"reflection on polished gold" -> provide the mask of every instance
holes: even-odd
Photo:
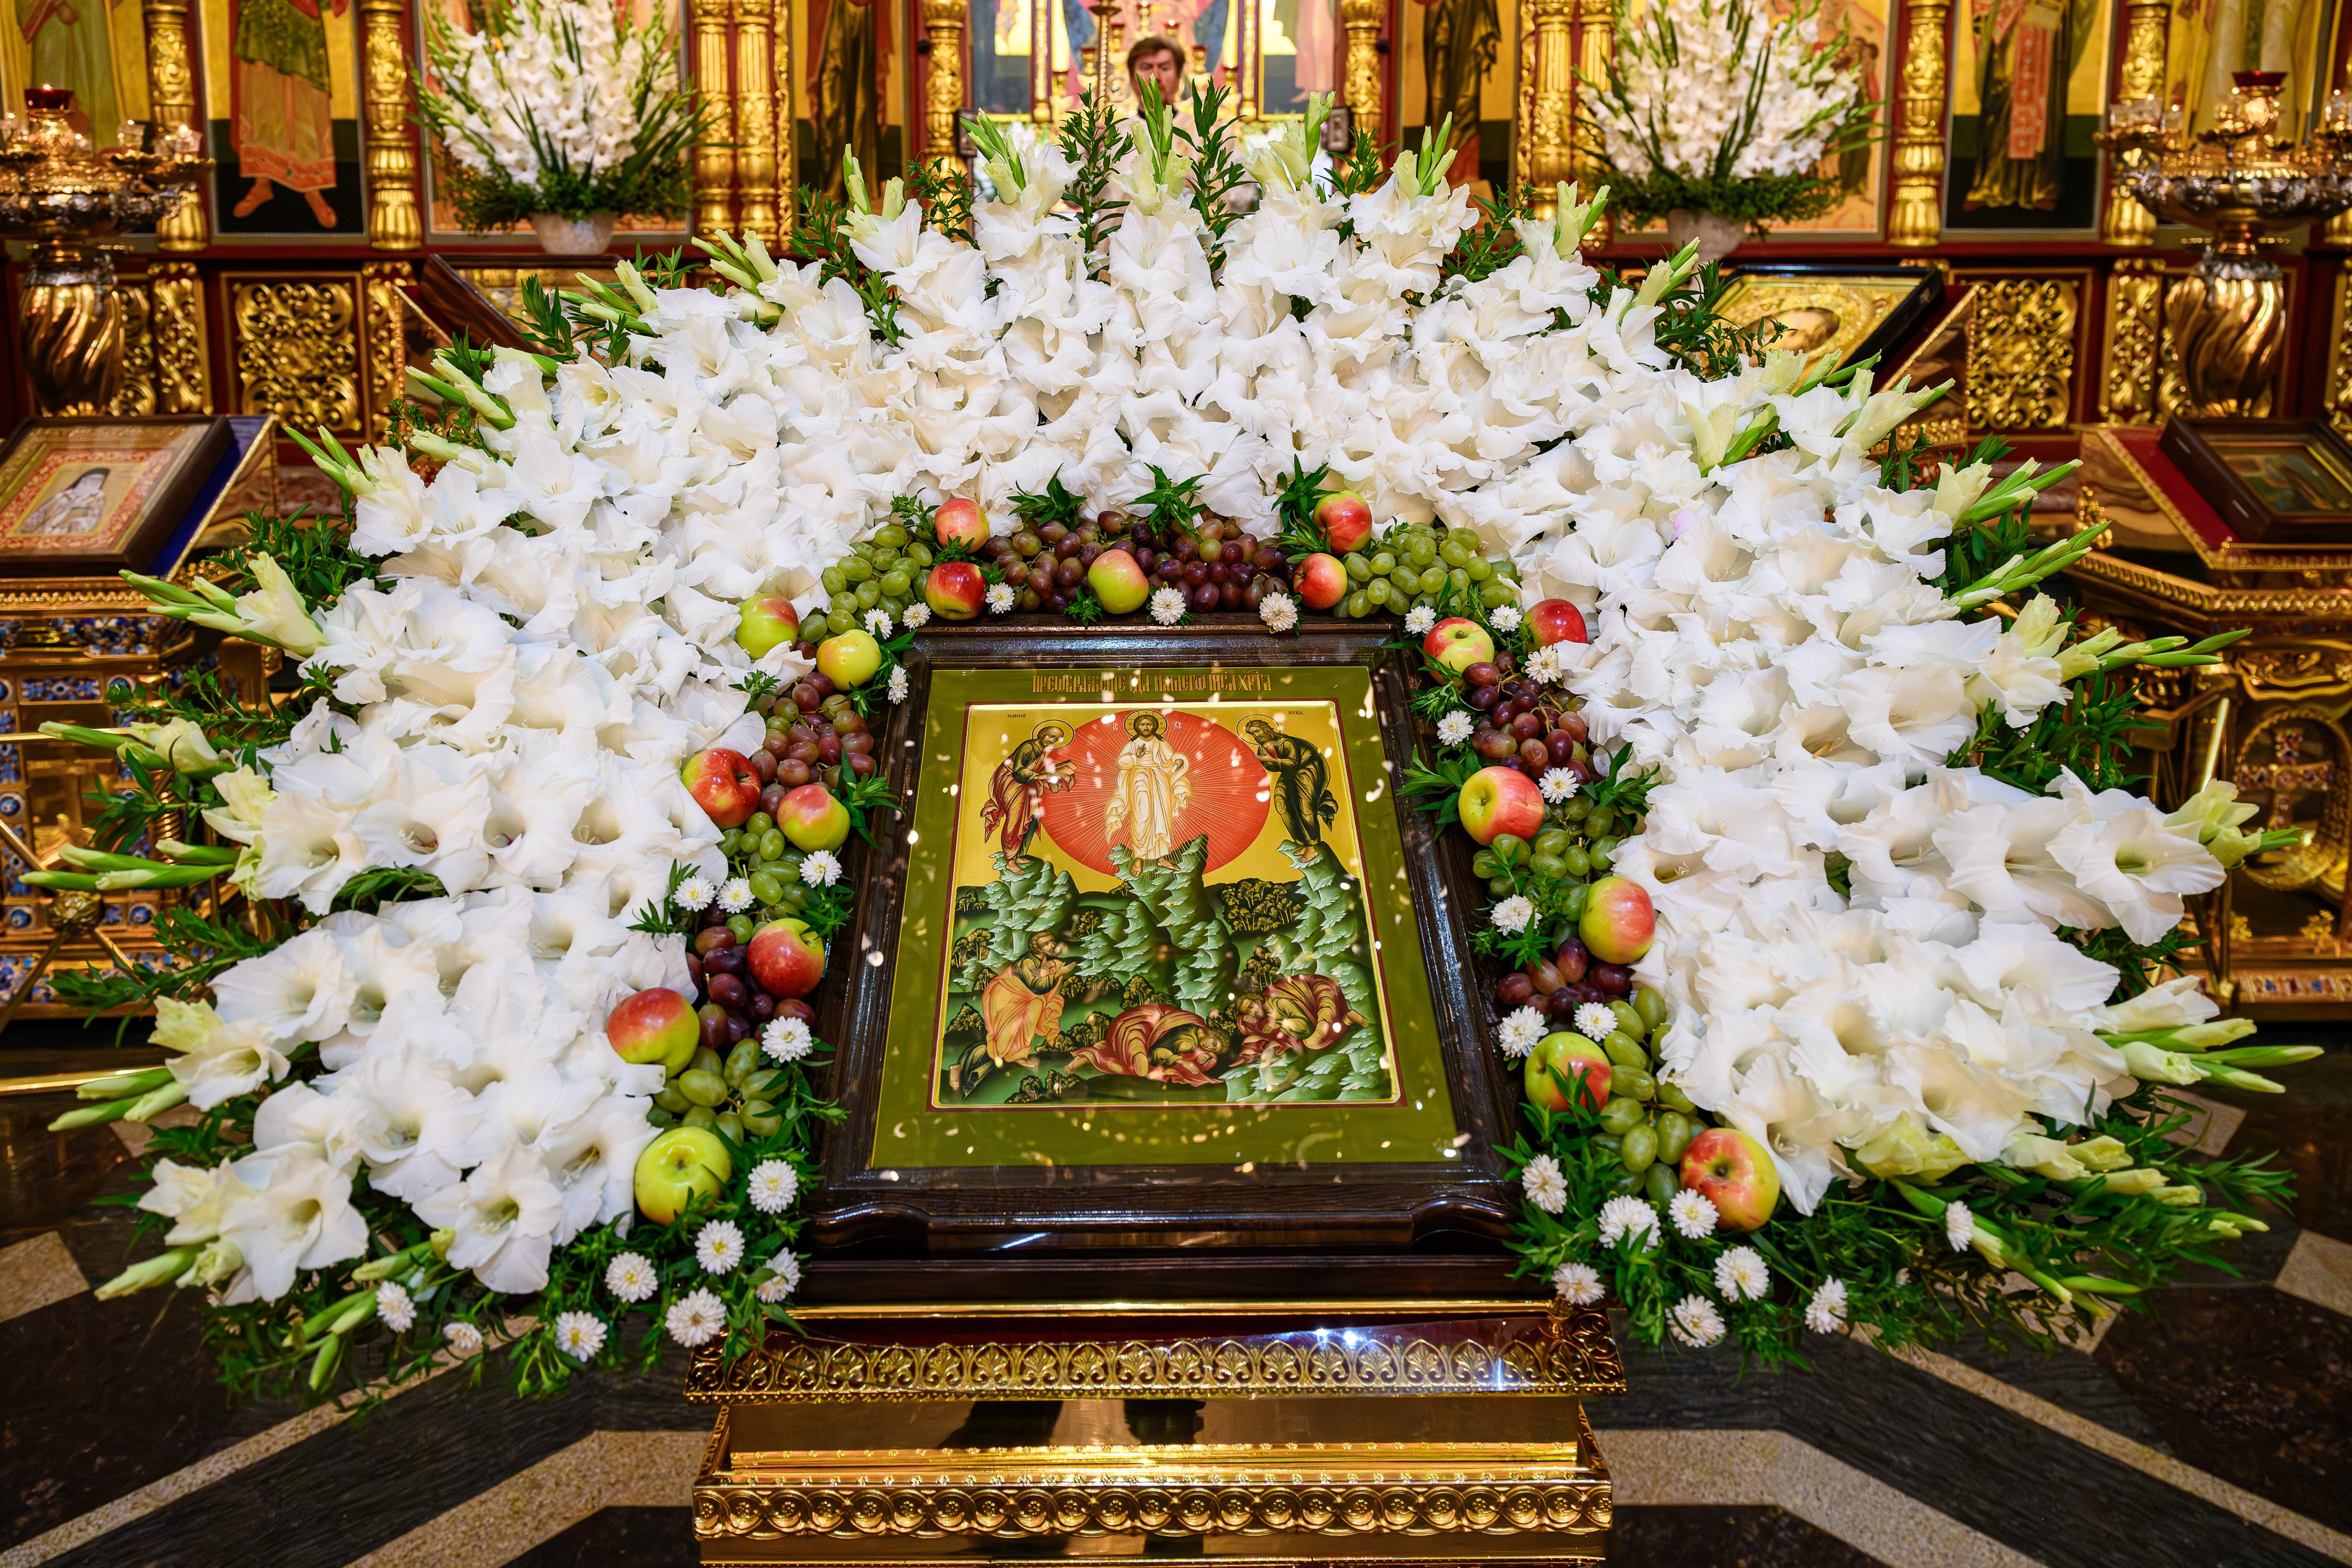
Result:
[[[55,415],[96,413],[110,407],[121,383],[122,309],[115,292],[111,257],[101,253],[78,256],[58,246],[44,257],[34,280],[23,288],[19,301],[19,340],[41,412]]]
[[[1896,246],[1921,247],[1935,246],[1941,238],[1941,193],[1945,165],[1944,126],[1951,0],[1910,0],[1902,7],[1906,22],[1904,57],[1894,130],[1892,203],[1887,229],[1887,242]]]
[[[1614,52],[1614,7],[1612,0],[1585,0],[1579,24],[1577,69],[1583,80],[1604,81]],[[1610,244],[1614,232],[1614,221],[1604,213],[1598,214],[1579,248],[1594,251]],[[1587,196],[1598,189],[1596,168],[1589,149],[1576,162]],[[1589,121],[1582,121],[1580,133],[1590,138],[1592,134]]]
[[[403,0],[359,0],[362,37],[366,188],[369,199],[367,225],[370,246],[378,250],[414,250],[423,243],[422,217],[418,197],[418,167],[412,125],[411,80],[404,34],[407,8]]]
[[[1968,391],[1969,425],[1976,431],[2057,430],[2066,426],[2073,401],[2073,377],[2079,285],[2074,278],[1991,279],[1979,283],[1975,331],[1969,349]]]

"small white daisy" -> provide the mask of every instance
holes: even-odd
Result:
[[[608,1330],[604,1322],[588,1312],[569,1312],[559,1315],[553,1329],[558,1348],[564,1354],[583,1364],[598,1354],[606,1341]]]
[[[761,1046],[763,1052],[777,1062],[790,1062],[801,1060],[809,1054],[814,1043],[808,1024],[796,1018],[778,1017],[771,1020],[762,1030]]]
[[[864,626],[879,640],[887,640],[896,630],[894,620],[888,612],[877,606],[867,610],[862,618]]]
[[[1543,1016],[1534,1006],[1523,1006],[1516,1009],[1504,1019],[1498,1030],[1498,1043],[1504,1054],[1513,1060],[1524,1060],[1549,1031]]]
[[[781,1214],[793,1200],[798,1191],[798,1178],[794,1168],[786,1161],[772,1159],[762,1162],[754,1167],[749,1176],[749,1198],[753,1207],[763,1214]]]
[[[723,1333],[726,1326],[725,1306],[715,1294],[707,1289],[698,1289],[673,1303],[666,1317],[666,1329],[674,1341],[690,1348],[703,1345]]]
[[[1173,625],[1184,618],[1187,607],[1186,596],[1180,591],[1172,587],[1163,587],[1153,593],[1149,605],[1150,614],[1154,622],[1162,625]]]
[[[612,1259],[605,1272],[605,1287],[617,1298],[625,1302],[637,1303],[650,1299],[658,1288],[657,1274],[652,1263],[645,1257],[635,1252],[624,1252]]]
[[[764,1270],[754,1288],[754,1294],[761,1302],[773,1304],[787,1300],[797,1288],[801,1279],[801,1266],[796,1257],[788,1252],[780,1252],[764,1266]]]
[[[736,877],[728,880],[719,891],[719,903],[721,909],[730,914],[743,912],[754,903],[754,897],[747,878]]]
[[[901,619],[904,629],[911,631],[920,628],[931,618],[931,612],[927,604],[918,601],[909,604],[903,612]]]
[[[469,1358],[479,1354],[483,1347],[484,1340],[479,1329],[470,1322],[460,1321],[453,1321],[446,1324],[443,1333],[447,1348],[461,1358]]]
[[[1717,1206],[1702,1193],[1695,1189],[1682,1189],[1669,1201],[1668,1215],[1677,1232],[1688,1239],[1700,1239],[1712,1234],[1717,1227],[1719,1217]]]
[[[690,912],[698,912],[708,907],[718,893],[709,879],[698,873],[684,878],[672,894],[673,900],[679,908]]]
[[[1405,616],[1404,628],[1408,633],[1416,636],[1425,635],[1433,626],[1436,619],[1436,612],[1433,607],[1423,605],[1412,608]]]
[[[1579,1261],[1559,1265],[1551,1277],[1558,1293],[1573,1305],[1589,1305],[1601,1299],[1603,1289],[1600,1277],[1591,1266]]]
[[[887,700],[895,705],[904,703],[908,694],[908,679],[904,666],[893,665],[886,689]]]
[[[1547,802],[1553,804],[1563,804],[1574,796],[1580,785],[1573,772],[1566,768],[1551,768],[1545,770],[1538,782],[1540,790]]]
[[[1560,677],[1559,655],[1554,651],[1556,646],[1538,649],[1528,656],[1522,666],[1522,672],[1528,678],[1539,684],[1556,683]]]
[[[731,1221],[720,1219],[705,1224],[696,1237],[695,1252],[697,1261],[706,1273],[719,1274],[730,1271],[741,1262],[745,1252],[744,1241],[740,1228]]]
[[[842,868],[838,859],[831,851],[818,850],[809,853],[803,862],[800,873],[800,881],[808,885],[817,887],[830,886],[841,878]]]
[[[1526,896],[1514,895],[1497,904],[1492,911],[1490,917],[1496,929],[1507,935],[1516,935],[1524,930],[1534,917],[1536,908]]]
[[[1671,1310],[1671,1331],[1677,1342],[1693,1348],[1708,1348],[1720,1342],[1725,1335],[1725,1324],[1721,1315],[1713,1304],[1702,1297],[1695,1294],[1685,1297]]]
[[[395,1333],[404,1333],[413,1325],[415,1316],[415,1303],[408,1291],[396,1281],[387,1281],[379,1285],[375,1292],[375,1312],[378,1318]]]
[[[1760,1301],[1769,1291],[1769,1276],[1765,1261],[1754,1249],[1745,1246],[1730,1248],[1717,1258],[1713,1275],[1717,1291],[1727,1301]]]
[[[1578,1005],[1571,1017],[1575,1030],[1596,1043],[1604,1041],[1611,1033],[1619,1030],[1620,1025],[1614,1011],[1604,1004],[1589,1002]]]
[[[1968,1250],[1973,1241],[1976,1229],[1976,1219],[1971,1209],[1962,1204],[1954,1202],[1948,1204],[1944,1216],[1947,1237],[1952,1249],[1956,1252]]]
[[[1259,604],[1260,618],[1269,630],[1277,633],[1291,631],[1297,624],[1299,617],[1297,603],[1287,595],[1278,591],[1266,593]]]
[[[1505,604],[1491,611],[1488,617],[1491,625],[1496,631],[1507,632],[1517,629],[1521,622],[1521,612],[1515,606]]]
[[[1475,722],[1467,711],[1456,709],[1446,714],[1437,722],[1436,732],[1442,744],[1450,747],[1459,746],[1469,739],[1475,729]]]
[[[1895,1278],[1895,1284],[1899,1287],[1907,1287],[1911,1282],[1911,1271],[1906,1268],[1898,1269]]]
[[[1016,599],[1015,591],[1009,584],[998,583],[990,588],[985,597],[987,607],[992,612],[1001,614],[1008,612],[1013,609]]]
[[[1528,1200],[1545,1212],[1558,1214],[1564,1209],[1569,1194],[1563,1173],[1556,1159],[1548,1153],[1530,1159],[1522,1169],[1523,1188]]]
[[[1656,1210],[1644,1200],[1626,1194],[1609,1198],[1602,1206],[1599,1217],[1599,1237],[1603,1247],[1617,1247],[1628,1239],[1633,1240],[1637,1249],[1654,1242],[1658,1222]]]
[[[1825,1333],[1839,1332],[1846,1325],[1848,1312],[1848,1296],[1846,1284],[1839,1278],[1830,1277],[1812,1294],[1805,1312],[1805,1322],[1811,1332]]]

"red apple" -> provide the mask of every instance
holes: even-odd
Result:
[[[1463,617],[1452,617],[1437,622],[1424,638],[1423,652],[1433,660],[1457,675],[1474,664],[1493,662],[1496,653],[1492,637],[1486,629],[1475,622]]]
[[[780,596],[761,595],[744,600],[739,607],[739,625],[733,640],[751,657],[758,660],[777,646],[797,641],[799,634],[799,617],[790,600]]]
[[[1582,614],[1573,603],[1561,599],[1548,599],[1539,601],[1527,612],[1526,622],[1538,646],[1548,646],[1559,642],[1585,643],[1589,640]]]
[[[1152,584],[1133,556],[1125,549],[1111,549],[1097,556],[1087,573],[1087,582],[1106,611],[1113,614],[1128,614],[1141,608],[1152,591]]]
[[[934,533],[940,545],[974,551],[989,538],[991,530],[985,516],[975,501],[968,497],[954,497],[942,503],[934,516]]]
[[[1369,504],[1359,495],[1351,491],[1324,496],[1316,507],[1315,519],[1333,550],[1344,553],[1358,549],[1372,534],[1372,516]]]
[[[717,827],[727,829],[740,826],[758,809],[762,782],[741,753],[724,748],[710,748],[689,758],[681,772],[690,794]]]
[[[1557,1115],[1570,1109],[1570,1103],[1559,1080],[1564,1079],[1591,1100],[1583,1108],[1597,1111],[1609,1098],[1613,1066],[1602,1049],[1578,1033],[1561,1031],[1545,1037],[1529,1055],[1523,1076],[1528,1102]]]
[[[977,617],[984,607],[988,586],[979,567],[969,561],[948,561],[935,565],[925,579],[924,599],[933,612],[947,620],[964,621]]]
[[[770,922],[754,932],[750,943],[747,962],[751,977],[764,991],[780,998],[800,998],[814,990],[824,973],[826,954],[823,941],[803,922],[787,918]]]
[[[841,689],[860,685],[872,678],[881,665],[882,654],[878,642],[865,630],[854,630],[830,636],[818,645],[816,662],[819,671]]]
[[[1307,556],[1297,565],[1294,574],[1294,584],[1304,602],[1312,610],[1328,610],[1339,602],[1348,593],[1348,580],[1344,565],[1331,554],[1318,552]]]
[[[1697,1135],[1687,1147],[1680,1164],[1681,1187],[1700,1192],[1717,1207],[1720,1228],[1743,1231],[1758,1229],[1770,1218],[1780,1193],[1780,1175],[1768,1152],[1747,1134],[1729,1127],[1714,1127]]]
[[[1637,962],[1648,950],[1654,937],[1654,910],[1650,897],[1643,887],[1621,876],[1602,876],[1590,884],[1585,909],[1578,931],[1591,955],[1605,964],[1628,965]]]
[[[684,1070],[699,1044],[700,1022],[691,1001],[671,989],[657,988],[638,992],[619,1003],[607,1017],[607,1036],[616,1053],[630,1063],[660,1063],[670,1075]]]
[[[774,814],[779,831],[797,848],[804,852],[838,849],[846,840],[851,825],[847,810],[822,783],[809,783],[788,791],[778,805]]]
[[[1465,830],[1483,848],[1504,832],[1531,841],[1543,828],[1546,806],[1538,784],[1515,767],[1495,766],[1479,769],[1462,787],[1457,797],[1456,812]]]

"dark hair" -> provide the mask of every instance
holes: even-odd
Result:
[[[1126,71],[1133,78],[1140,62],[1160,52],[1171,53],[1176,58],[1181,70],[1187,63],[1188,56],[1184,47],[1173,37],[1157,34],[1147,36],[1139,39],[1128,49],[1126,58]]]

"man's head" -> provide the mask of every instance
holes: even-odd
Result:
[[[1156,738],[1163,734],[1163,725],[1158,714],[1147,711],[1135,713],[1131,716],[1127,726],[1128,733],[1135,739]]]
[[[1139,106],[1144,102],[1147,89],[1157,90],[1160,101],[1172,106],[1180,100],[1185,73],[1183,47],[1175,39],[1161,35],[1147,36],[1129,47],[1127,56],[1127,68]]]

